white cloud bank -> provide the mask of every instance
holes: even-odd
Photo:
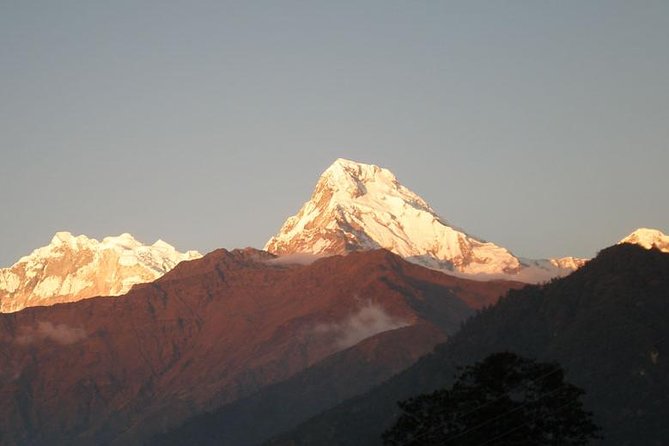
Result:
[[[48,339],[62,345],[69,345],[78,342],[86,337],[85,331],[81,328],[74,328],[64,324],[59,324],[55,325],[48,321],[46,322],[38,322],[37,327],[25,327],[21,330],[21,334],[16,337],[16,343],[20,345],[27,345],[36,342]]]
[[[392,330],[410,325],[409,322],[394,317],[386,312],[380,305],[368,302],[344,320],[338,323],[330,323],[320,324],[315,327],[315,333],[326,335],[333,337],[334,342],[338,349],[344,349],[352,346],[367,338],[386,331]]]
[[[276,257],[265,262],[269,264],[282,265],[309,265],[322,258],[327,256],[307,253],[296,253],[294,254],[290,254]]]

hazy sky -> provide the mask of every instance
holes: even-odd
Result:
[[[0,190],[4,196],[0,222],[0,266],[8,266],[62,230],[97,238],[129,232],[145,243],[161,238],[183,250],[261,246],[308,199],[321,172],[339,156],[390,168],[402,183],[422,196],[451,223],[527,257],[591,256],[641,225],[669,231],[669,1],[273,1],[48,1],[0,0]]]

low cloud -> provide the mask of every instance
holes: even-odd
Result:
[[[528,267],[523,269],[516,274],[509,274],[499,273],[493,274],[479,273],[475,274],[467,273],[463,273],[456,271],[443,271],[445,274],[465,279],[484,282],[487,281],[497,280],[514,281],[532,284],[547,282],[556,277],[563,277],[574,271],[568,270],[560,270],[557,275],[555,271],[551,271],[535,267]]]
[[[296,253],[277,257],[269,260],[265,263],[279,265],[289,265],[293,264],[302,265],[309,265],[325,256],[306,253]]]
[[[344,349],[352,346],[367,338],[383,332],[411,325],[409,322],[396,318],[386,312],[380,305],[369,302],[355,312],[339,323],[334,323],[320,324],[315,327],[315,332],[322,335],[332,336],[335,344],[338,349]]]
[[[26,345],[45,340],[50,340],[61,345],[69,345],[78,342],[86,337],[85,331],[81,328],[74,328],[64,324],[59,324],[55,325],[48,321],[46,322],[38,322],[36,327],[25,327],[20,330],[20,334],[16,338],[16,343],[20,345]]]

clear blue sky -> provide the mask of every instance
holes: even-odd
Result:
[[[62,229],[99,238],[128,231],[147,243],[161,237],[182,250],[260,246],[307,200],[320,173],[339,156],[387,167],[452,223],[526,257],[589,256],[642,225],[669,231],[669,2],[663,1],[267,1],[0,1],[0,7],[0,189],[4,197],[0,221],[0,266],[8,266]]]

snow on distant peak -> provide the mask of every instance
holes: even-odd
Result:
[[[106,237],[102,240],[101,245],[112,248],[126,250],[132,250],[141,246],[142,246],[142,243],[136,240],[130,233],[124,233],[120,235],[115,237]]]
[[[320,180],[326,182],[329,186],[338,191],[347,191],[346,186],[353,184],[359,186],[369,182],[378,181],[384,182],[390,185],[397,181],[395,177],[391,172],[376,165],[359,163],[345,159],[339,158],[322,173]],[[364,192],[364,187],[361,191]]]
[[[309,254],[322,256],[348,253],[353,251],[385,248],[417,264],[483,280],[502,278],[533,282],[547,280],[553,277],[565,275],[582,265],[586,260],[571,258],[544,260],[530,260],[517,258],[507,249],[470,235],[441,217],[419,196],[401,184],[390,170],[381,167],[339,158],[323,172],[311,197],[294,216],[288,218],[278,233],[267,242],[264,249],[278,255]]]
[[[90,240],[85,236],[81,236],[75,237],[69,232],[65,231],[61,231],[55,233],[51,240],[50,245],[53,246],[60,246],[65,245],[74,248],[79,244],[85,244]]]
[[[336,199],[347,201],[347,199],[354,199],[368,194],[393,196],[398,198],[418,209],[434,213],[428,204],[420,197],[399,183],[396,177],[390,170],[371,164],[366,164],[339,158],[327,169],[323,173],[317,185],[316,190],[327,188],[334,194]]]
[[[506,249],[472,236],[453,226],[440,216],[419,196],[401,184],[392,172],[376,165],[360,163],[344,159],[338,159],[323,172],[310,199],[295,216],[288,218],[279,232],[267,242],[265,249],[279,255],[302,253],[321,255],[345,254],[352,251],[385,248],[413,262],[434,268],[469,274],[503,274],[512,275],[524,268],[519,259]]]
[[[619,244],[625,243],[636,244],[648,249],[655,248],[665,252],[669,253],[669,236],[665,235],[662,231],[656,229],[644,228],[639,228],[620,241]]]
[[[69,232],[65,231],[59,231],[61,232],[56,232],[51,241],[51,244],[56,244],[71,243],[74,239],[73,235]]]
[[[127,232],[115,237],[106,237],[100,242],[84,235],[74,236],[69,232],[62,231],[55,234],[48,245],[34,250],[31,254],[23,257],[10,268],[0,269],[0,312],[12,312],[30,306],[69,302],[100,295],[113,296],[124,294],[135,284],[153,281],[173,268],[181,261],[199,258],[201,254],[196,251],[180,252],[161,239],[152,245],[144,245]]]

